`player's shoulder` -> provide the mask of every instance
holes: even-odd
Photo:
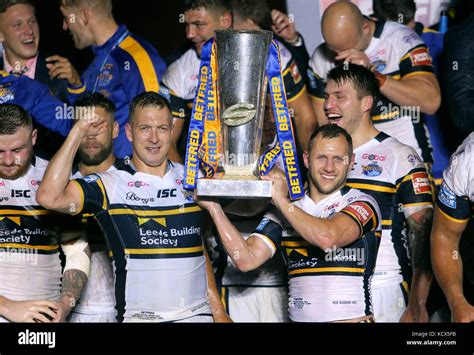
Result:
[[[170,65],[168,67],[163,77],[163,84],[177,96],[186,99],[194,98],[195,87],[197,87],[200,64],[200,60],[194,48],[195,47],[189,49],[179,58]]]
[[[474,133],[473,131],[457,149],[451,158],[448,166],[443,175],[444,180],[458,196],[469,196],[474,193],[474,187],[472,186],[474,181]]]
[[[180,57],[177,60],[170,64],[165,75],[165,78],[176,76],[180,76],[190,71],[194,72],[196,68],[199,68],[200,60],[194,47],[190,48]],[[199,74],[197,72],[193,74]]]
[[[280,58],[282,69],[285,69],[290,64],[293,59],[293,57],[291,53],[285,45],[281,42],[277,40],[275,40],[278,46],[280,54]]]
[[[391,43],[394,48],[402,52],[407,52],[409,49],[414,48],[420,45],[424,45],[424,43],[420,36],[413,30],[407,26],[397,22],[391,21],[386,21],[380,36],[380,39],[386,43]]]
[[[325,77],[325,76],[332,66],[334,66],[334,53],[327,47],[326,43],[322,43],[315,49],[310,59],[309,64],[310,68],[318,75],[321,77]]]
[[[41,158],[37,156],[33,156],[31,161],[31,165],[34,169],[36,173],[38,173],[43,174],[47,168],[49,163],[49,161]]]
[[[340,210],[348,208],[352,209],[356,213],[362,216],[364,220],[375,213],[379,218],[381,214],[380,208],[375,198],[360,190],[346,186],[341,189],[341,202],[339,206]]]

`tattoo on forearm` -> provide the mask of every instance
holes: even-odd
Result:
[[[407,220],[409,225],[413,240],[412,256],[412,260],[414,268],[426,271],[432,271],[430,255],[430,235],[433,217],[433,210],[429,207],[428,209],[424,209],[411,215]]]
[[[61,294],[67,296],[72,299],[72,302],[76,302],[79,298],[84,287],[87,281],[87,276],[84,272],[79,270],[73,269],[74,270],[69,270],[64,273],[62,283]],[[75,304],[71,304],[71,308],[75,306]]]

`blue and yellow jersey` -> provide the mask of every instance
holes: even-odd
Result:
[[[82,86],[68,88],[70,99],[72,103],[82,94],[86,92],[99,92],[111,100],[116,105],[116,119],[120,127],[119,136],[114,145],[116,157],[123,158],[132,153],[132,148],[125,135],[125,125],[128,119],[128,106],[131,100],[139,94],[148,91],[160,92],[160,87],[159,83],[166,68],[166,65],[154,47],[146,41],[131,34],[123,24],[110,39],[102,46],[92,48],[96,57],[81,77]]]
[[[324,250],[310,244],[297,234],[293,227],[277,212],[268,212],[252,235],[261,238],[274,254],[279,247],[286,260],[289,279],[289,311],[291,320],[299,322],[325,322],[352,319],[373,314],[370,294],[371,292],[370,284],[374,270],[381,233],[380,223],[381,219],[379,208],[374,199],[360,191],[347,186],[316,203],[308,195],[293,204],[314,217],[329,219],[336,213],[343,213],[355,221],[360,228],[360,236],[356,241],[342,248],[332,248]]]
[[[83,205],[78,212],[94,214],[108,241],[115,271],[115,291],[119,321],[170,321],[182,319],[197,314],[209,313],[207,295],[207,282],[201,230],[202,210],[192,199],[192,194],[182,189],[183,166],[170,162],[166,175],[162,178],[134,171],[126,162],[115,171],[74,180],[83,194]]]
[[[34,121],[50,130],[60,134],[63,136],[67,136],[72,126],[72,120],[67,115],[67,106],[62,102],[51,94],[48,87],[46,85],[25,76],[17,76],[9,74],[0,70],[0,104],[16,104],[23,107],[32,117]]]
[[[444,177],[437,200],[437,207],[442,214],[448,219],[457,223],[468,223],[473,214],[474,200],[474,133],[471,133],[465,141],[461,145],[452,156],[449,164],[443,175]]]
[[[36,200],[36,194],[48,162],[33,156],[30,168],[25,175],[15,180],[0,179],[0,295],[13,300],[56,300],[60,294],[62,270],[59,255],[60,229],[58,222],[58,214],[47,210],[40,206]],[[0,316],[0,322],[4,321]]]
[[[365,53],[376,71],[389,76],[396,80],[417,75],[434,75],[432,60],[428,49],[422,40],[414,31],[403,25],[395,22],[376,21],[375,33]],[[377,128],[395,137],[401,142],[415,148],[425,162],[432,162],[431,149],[420,114],[415,108],[407,107],[401,107],[382,96],[380,101],[375,105],[372,119]],[[328,49],[324,42],[315,51],[310,60],[311,72],[309,76],[309,92],[315,99],[324,100],[324,91],[328,72],[338,64],[335,60],[335,54]]]
[[[376,137],[363,145],[354,149],[355,159],[355,165],[348,175],[347,184],[362,191],[371,196],[378,202],[382,216],[382,239],[378,255],[377,265],[373,282],[373,287],[380,287],[386,283],[395,284],[403,284],[407,291],[411,281],[411,265],[410,252],[408,246],[408,227],[405,214],[405,209],[411,206],[425,206],[432,209],[433,203],[433,187],[425,168],[420,158],[412,148],[400,143],[396,138],[388,136],[384,133],[379,133]]]

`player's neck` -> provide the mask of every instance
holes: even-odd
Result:
[[[363,47],[362,51],[365,51],[369,46],[372,40],[374,33],[375,33],[376,25],[375,21],[374,21],[367,19],[366,19],[368,27],[368,31],[366,35],[364,36],[363,43],[362,47]]]
[[[81,162],[79,162],[79,170],[82,176],[87,176],[91,174],[95,174],[102,173],[106,172],[115,162],[116,159],[114,155],[112,154],[105,160],[100,164],[95,166],[86,165]]]
[[[31,58],[27,59],[23,58],[21,58],[17,56],[7,49],[5,49],[5,57],[8,63],[12,68],[14,72],[18,72],[23,70],[23,69]]]
[[[362,122],[357,128],[356,131],[351,134],[352,139],[354,148],[357,148],[365,144],[371,140],[375,137],[380,133],[374,126],[373,124],[367,121],[364,125]]]
[[[135,156],[134,154],[131,161],[137,172],[145,173],[148,174],[161,177],[164,177],[167,171],[169,160],[165,159],[160,165],[155,167],[147,165],[142,161]]]
[[[102,21],[96,28],[94,35],[94,45],[98,47],[103,45],[115,34],[119,27],[115,20],[112,18]]]

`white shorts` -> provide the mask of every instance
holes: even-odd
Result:
[[[382,322],[394,322],[398,323],[402,315],[406,308],[408,301],[408,292],[406,288],[401,284],[393,284],[378,288],[372,288],[372,301],[374,312],[375,322],[379,323]]]
[[[107,313],[96,315],[83,314],[75,313],[71,312],[67,320],[68,322],[73,323],[115,323],[117,322],[116,317],[116,313]]]
[[[288,309],[288,292],[287,287],[244,287],[224,286],[221,290],[221,298],[230,317],[235,322],[289,322]]]
[[[212,316],[208,315],[198,315],[176,321],[173,322],[175,323],[213,323],[214,321]]]

